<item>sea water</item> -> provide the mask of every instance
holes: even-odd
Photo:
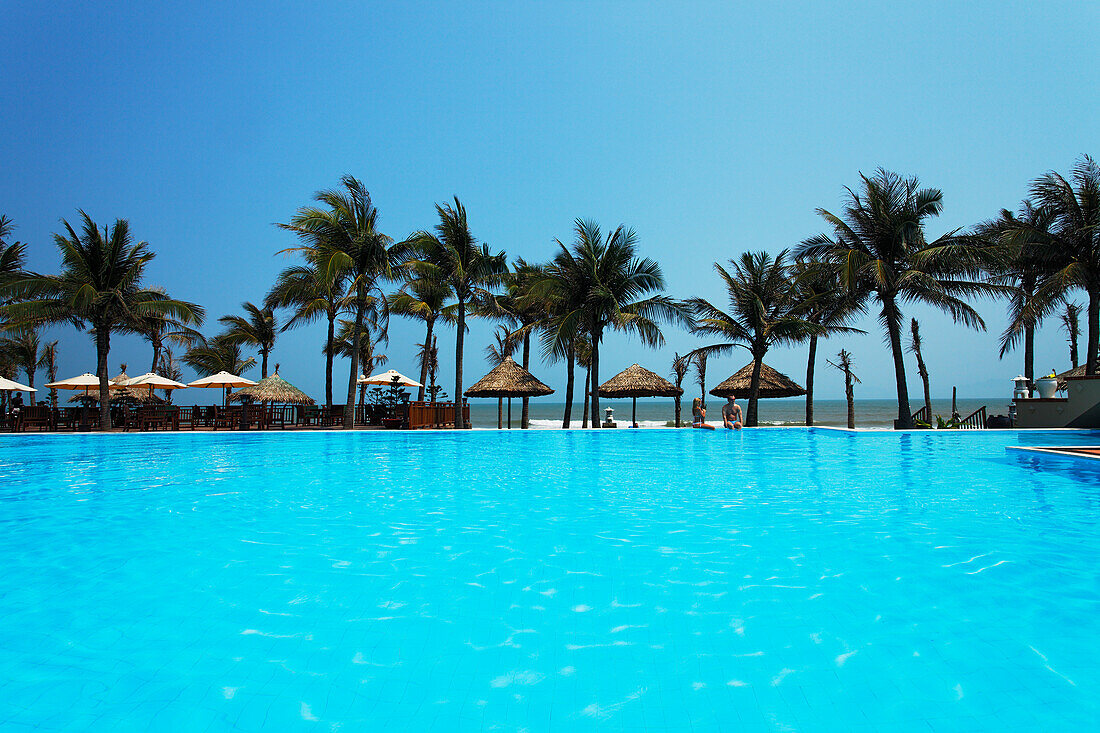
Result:
[[[780,730],[1090,730],[1100,718],[1100,590],[1098,586],[1100,475],[1089,462],[1019,456],[1010,445],[1098,443],[1098,434],[989,431],[855,434],[827,429],[758,429],[734,433],[685,430],[108,434],[1,436],[0,450],[0,728],[7,730],[155,731]]]

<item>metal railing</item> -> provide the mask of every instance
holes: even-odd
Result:
[[[958,425],[959,429],[984,429],[986,422],[986,406],[983,406],[965,418],[960,421]]]

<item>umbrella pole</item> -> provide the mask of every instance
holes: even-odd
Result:
[[[507,415],[508,429],[512,428],[511,406],[512,402],[511,397],[508,397],[508,404]]]
[[[636,405],[637,397],[632,397],[632,414],[631,427],[635,428],[637,427],[636,414]]]

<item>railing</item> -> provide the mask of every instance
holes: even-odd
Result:
[[[962,420],[958,424],[959,429],[984,429],[986,421],[986,406],[983,406]]]
[[[413,429],[420,428],[431,428],[454,427],[454,418],[455,406],[454,402],[425,402],[413,401],[408,404],[408,427]],[[464,402],[463,411],[465,422],[469,425],[469,404]]]
[[[920,422],[931,425],[932,421],[930,411],[927,405],[922,407],[915,412],[912,413],[912,419],[917,422]]]

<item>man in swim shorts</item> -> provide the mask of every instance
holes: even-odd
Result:
[[[736,404],[734,395],[730,394],[727,398],[727,402],[722,408],[722,414],[724,427],[728,429],[736,429],[738,430],[742,428],[742,411],[740,406]]]

